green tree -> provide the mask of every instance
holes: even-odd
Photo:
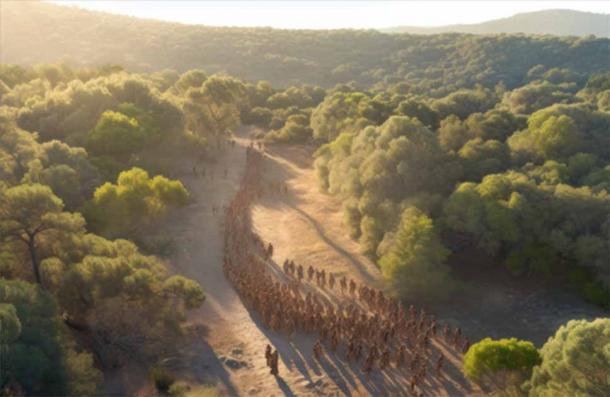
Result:
[[[462,146],[475,136],[468,128],[465,123],[461,121],[456,115],[451,115],[441,121],[438,131],[438,141],[441,148],[448,152],[458,152]]]
[[[71,396],[89,396],[102,395],[101,390],[103,382],[103,376],[100,370],[95,368],[92,354],[84,352],[78,352],[69,348],[66,355],[65,362],[68,381],[68,388]]]
[[[463,120],[467,118],[470,114],[484,112],[494,107],[497,101],[495,94],[492,91],[481,86],[471,89],[463,89],[455,91],[443,98],[437,100],[433,102],[432,107],[439,115],[442,120],[450,115],[454,115]]]
[[[99,395],[102,378],[101,373],[93,367],[92,355],[85,353],[76,353],[68,344],[68,334],[63,331],[58,308],[52,296],[37,285],[17,280],[8,281],[0,279],[0,315],[2,326],[2,334],[0,338],[2,353],[2,371],[0,371],[0,389],[4,386],[8,380],[13,379],[26,390],[27,395]]]
[[[272,131],[265,136],[265,140],[272,142],[304,142],[311,138],[312,134],[312,130],[309,126],[309,120],[307,116],[301,114],[297,114],[288,117],[285,124],[281,129]]]
[[[90,163],[87,152],[81,148],[72,147],[60,141],[54,140],[39,145],[39,157],[29,163],[27,174],[23,176],[22,183],[37,183],[48,185],[53,191],[65,203],[66,208],[73,209],[82,205],[85,199],[91,196],[95,187],[99,185],[100,179],[97,169]]]
[[[424,125],[432,129],[437,129],[439,125],[439,114],[431,108],[426,102],[420,100],[410,99],[401,102],[396,110],[398,114],[416,118]]]
[[[260,107],[256,107],[246,111],[242,114],[241,121],[245,124],[250,125],[254,125],[260,128],[267,128],[269,125],[273,117],[273,113],[268,108]]]
[[[197,69],[192,69],[182,74],[170,90],[170,92],[176,95],[183,95],[187,92],[189,88],[199,88],[206,81],[208,77],[204,70]]]
[[[37,184],[31,185],[19,185],[0,192],[0,234],[4,241],[14,241],[23,243],[26,247],[29,255],[33,274],[37,283],[41,285],[40,261],[38,254],[38,245],[41,240],[48,239],[61,239],[61,235],[81,232],[84,228],[85,223],[82,217],[78,214],[63,212],[63,202],[55,196],[49,187]]]
[[[141,127],[137,119],[128,116],[120,112],[106,111],[101,116],[95,127],[89,134],[87,138],[87,149],[93,154],[99,156],[109,156],[121,162],[127,162],[131,155],[142,150],[147,140],[146,132]]]
[[[108,182],[96,189],[91,205],[88,209],[87,214],[95,227],[112,234],[130,234],[138,228],[152,223],[164,217],[170,208],[183,207],[188,201],[189,193],[180,181],[169,179],[159,175],[151,178],[147,172],[139,168],[133,168],[119,174],[116,185]]]
[[[473,136],[487,140],[491,139],[503,142],[516,131],[525,127],[525,118],[517,116],[506,110],[493,109],[483,113],[475,113],[470,115],[466,120],[466,126]]]
[[[360,109],[367,108],[361,104],[369,101],[369,99],[364,93],[352,93],[336,92],[325,97],[324,101],[319,104],[312,113],[311,120],[311,126],[314,138],[330,141],[334,139],[343,132],[354,132],[366,125],[371,123],[360,113]]]
[[[2,328],[0,334],[0,344],[6,344],[11,343],[18,339],[21,334],[22,328],[21,323],[17,315],[16,307],[12,304],[6,303],[0,303],[0,323]]]
[[[84,235],[67,241],[58,253],[57,262],[65,264],[61,273],[61,279],[55,291],[70,324],[87,330],[104,346],[99,346],[100,360],[109,365],[115,361],[118,352],[125,353],[141,358],[154,359],[163,354],[168,355],[175,354],[181,332],[181,325],[188,310],[198,307],[204,302],[205,296],[201,287],[197,282],[178,275],[170,276],[166,265],[156,257],[143,255],[134,244],[126,240],[111,241],[95,235]]]
[[[582,143],[580,134],[573,119],[565,115],[559,116],[551,116],[547,118],[540,124],[535,121],[530,122],[530,129],[515,135],[508,140],[512,150],[519,151],[531,152],[539,158],[546,159],[564,159],[580,150]]]
[[[569,93],[570,89],[564,85],[557,85],[544,81],[538,81],[518,88],[506,94],[502,102],[507,105],[512,112],[516,114],[530,114],[536,111],[552,105],[556,103],[570,103],[575,101],[575,97]]]
[[[464,167],[464,175],[466,180],[479,180],[486,175],[504,171],[510,164],[510,157],[508,148],[504,143],[494,140],[490,140],[484,141],[480,138],[475,138],[470,140],[464,144],[458,153],[459,158],[461,159]]]
[[[384,279],[388,282],[391,289],[401,297],[417,297],[427,299],[445,297],[451,293],[453,284],[449,273],[449,267],[444,263],[450,252],[442,244],[431,219],[414,207],[405,209],[401,217],[401,221],[387,252],[379,261]]]
[[[4,107],[0,107],[0,180],[13,184],[18,183],[27,172],[28,164],[38,156],[39,148],[34,135],[27,132],[18,127],[15,120],[15,114]]]
[[[529,377],[534,366],[540,364],[541,360],[539,352],[531,342],[520,340],[515,338],[495,340],[486,338],[470,346],[464,357],[464,365],[463,370],[466,376],[472,381],[506,391],[510,388],[519,390],[520,384]]]
[[[192,135],[202,142],[212,138],[218,143],[220,138],[239,124],[240,118],[239,104],[241,94],[245,89],[242,83],[235,79],[224,76],[210,76],[199,88],[190,88],[187,92],[183,108],[186,115],[186,126]]]
[[[605,397],[610,393],[610,319],[600,318],[592,321],[580,320],[572,320],[558,329],[554,336],[547,341],[540,351],[542,358],[542,363],[533,369],[533,374],[529,383],[529,396],[536,397],[567,396],[580,397],[590,396]]]

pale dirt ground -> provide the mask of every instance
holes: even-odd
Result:
[[[292,339],[264,328],[255,315],[245,308],[222,272],[223,214],[212,214],[212,205],[221,208],[229,202],[237,191],[245,161],[245,147],[248,143],[247,130],[242,129],[236,148],[226,150],[215,165],[206,165],[206,177],[194,176],[188,158],[177,176],[186,184],[194,199],[192,204],[174,214],[164,227],[165,231],[174,238],[176,250],[169,259],[175,271],[199,281],[204,287],[207,299],[203,306],[190,314],[189,320],[195,332],[176,368],[176,375],[194,384],[203,383],[216,384],[222,395],[235,396],[253,395],[262,397],[273,396],[348,395],[399,396],[407,394],[405,371],[374,371],[371,378],[366,378],[355,364],[345,363],[343,354],[327,352],[319,364],[312,357],[312,347],[316,339],[313,335],[295,335]],[[358,244],[347,236],[343,227],[340,201],[319,191],[309,149],[301,147],[283,147],[268,149],[264,173],[267,181],[282,181],[288,184],[289,194],[264,195],[252,208],[253,226],[265,241],[273,243],[275,250],[273,260],[279,265],[288,257],[305,266],[311,265],[376,286],[379,272],[372,262],[358,252]],[[477,329],[484,328],[487,335],[502,336],[503,324],[509,324],[514,313],[492,312],[482,319],[478,309],[470,307],[463,314],[459,305],[433,311],[441,320],[446,319],[460,324],[473,342],[479,338]],[[451,359],[441,384],[429,377],[424,389],[424,396],[445,396],[482,395],[481,391],[465,382],[459,370],[461,360],[436,341],[434,348],[440,349]],[[141,367],[120,369],[107,384],[114,394],[148,396],[155,392]],[[271,377],[265,364],[264,351],[267,342],[280,352],[280,378]],[[510,304],[523,299],[518,293],[501,297],[502,308],[513,308]],[[597,312],[589,306],[583,312],[578,304],[569,314],[574,317],[586,312],[589,317]],[[523,332],[539,339],[549,337],[551,327],[547,324],[539,333]],[[520,319],[514,328],[527,329],[525,321]],[[326,293],[330,299],[346,301],[344,297]],[[228,178],[222,177],[225,169],[229,170]],[[119,383],[130,385],[128,389],[119,387]],[[530,316],[541,318],[535,310]],[[547,313],[548,309],[541,307],[538,311]]]

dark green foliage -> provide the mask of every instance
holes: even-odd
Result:
[[[265,141],[281,143],[290,142],[304,142],[312,138],[312,130],[309,126],[309,118],[305,115],[299,114],[289,116],[282,128],[278,130],[270,131],[265,137]]]
[[[0,316],[2,323],[1,356],[2,370],[0,374],[0,388],[9,380],[14,379],[23,387],[29,395],[75,395],[79,392],[84,392],[88,395],[98,395],[101,382],[101,374],[93,368],[91,355],[84,353],[77,353],[69,348],[66,343],[66,336],[62,329],[62,324],[58,314],[58,309],[51,295],[45,292],[38,286],[21,281],[12,281],[0,280]]]
[[[381,88],[401,83],[407,83],[413,92],[440,97],[462,88],[469,88],[478,83],[491,88],[501,81],[510,89],[528,83],[528,70],[539,64],[545,65],[545,71],[555,68],[568,69],[579,76],[607,71],[608,40],[604,38],[507,35],[440,34],[431,35],[386,34],[375,31],[331,30],[278,30],[263,28],[228,28],[193,26],[149,20],[135,20],[129,17],[100,15],[94,12],[42,3],[34,5],[9,2],[3,8],[4,36],[3,60],[14,63],[55,61],[60,58],[77,60],[92,65],[119,63],[128,69],[142,71],[172,68],[181,72],[200,67],[211,73],[225,72],[250,81],[267,80],[278,86],[313,84],[329,87],[354,80],[361,84],[376,85]],[[62,33],[58,35],[56,26],[62,26]],[[54,36],[52,41],[42,39]]]
[[[606,318],[600,318],[592,321],[580,320],[573,320],[560,327],[554,336],[550,338],[540,350],[542,361],[540,365],[535,367],[530,381],[527,385],[531,397],[547,397],[560,395],[581,396],[607,396],[610,391],[610,320]]]
[[[395,233],[386,237],[384,252],[379,261],[382,273],[392,289],[399,297],[404,298],[416,299],[420,301],[431,300],[448,297],[452,292],[453,283],[449,276],[449,268],[444,264],[449,252],[442,244],[434,227],[432,220],[415,207],[409,207],[403,213]]]
[[[140,127],[139,132],[147,136],[155,136],[158,142],[161,138],[177,135],[182,129],[182,115],[179,109],[168,100],[161,98],[153,80],[146,80],[139,76],[122,73],[103,77],[98,77],[87,81],[73,80],[48,90],[45,95],[33,95],[19,110],[17,120],[19,126],[29,131],[37,131],[42,141],[58,139],[70,144],[83,146],[87,143],[89,134],[100,122],[100,118],[104,112],[115,111],[137,122]],[[108,136],[113,132],[112,125],[103,125],[105,119],[112,120],[109,112],[99,127],[106,127],[105,131],[97,133]],[[94,134],[94,147],[101,152],[106,152],[112,148],[104,146]],[[127,136],[127,143],[133,146],[132,135]],[[119,133],[115,132],[114,138],[121,137]]]
[[[53,140],[40,145],[38,158],[28,164],[28,172],[23,178],[22,182],[39,183],[50,186],[53,191],[65,204],[67,209],[74,209],[82,205],[85,200],[91,196],[95,187],[99,184],[101,179],[98,172],[90,162],[86,151],[81,148],[71,147],[57,140]]]
[[[606,213],[610,200],[607,192],[593,193],[589,187],[576,188],[563,184],[540,186],[523,174],[511,172],[503,174],[485,176],[480,184],[465,183],[460,185],[445,203],[444,222],[450,229],[469,234],[480,247],[494,254],[505,253],[506,264],[515,274],[529,274],[538,273],[559,275],[553,268],[565,262],[589,268],[599,281],[607,280],[608,270],[604,264],[608,254],[608,245],[600,235],[607,232]],[[550,231],[547,225],[556,225]]]
[[[364,115],[364,111],[370,109],[369,105],[371,100],[366,94],[359,92],[336,92],[326,97],[323,102],[316,107],[311,116],[311,124],[314,138],[329,141],[334,139],[343,132],[353,132],[367,125],[375,123]]]
[[[352,225],[351,234],[359,237],[365,253],[376,256],[378,246],[385,234],[397,226],[399,215],[406,206],[424,193],[434,194],[447,191],[461,175],[461,167],[446,156],[438,145],[435,134],[416,119],[403,116],[394,116],[378,127],[369,126],[354,134],[345,132],[332,142],[318,150],[316,165],[319,175],[323,177],[322,186],[332,193],[339,193],[350,200],[348,225]]]
[[[477,36],[454,34],[427,36],[387,35],[372,31],[291,31],[194,27],[135,20],[125,26],[121,17],[91,18],[87,12],[43,3],[30,4],[24,24],[13,23],[25,9],[17,1],[3,7],[3,32],[23,32],[18,40],[4,40],[3,59],[23,59],[14,42],[28,40],[30,56],[51,57],[60,50],[93,64],[121,61],[130,70],[157,69],[152,73],[130,73],[114,65],[79,69],[60,62],[32,67],[0,65],[0,276],[38,280],[49,293],[39,300],[50,301],[48,322],[40,333],[55,333],[59,311],[70,321],[104,337],[109,346],[125,346],[136,357],[149,361],[174,352],[186,311],[200,306],[206,298],[198,282],[170,273],[166,264],[128,240],[109,240],[86,232],[83,220],[76,210],[86,213],[90,231],[125,237],[142,235],[173,208],[187,205],[188,193],[181,182],[158,176],[161,160],[172,161],[185,150],[200,157],[222,149],[223,140],[242,123],[260,127],[256,134],[268,142],[320,143],[315,162],[322,189],[342,197],[346,229],[368,255],[378,260],[388,288],[399,297],[427,300],[448,297],[457,287],[446,264],[451,236],[459,236],[470,249],[484,250],[518,277],[555,278],[597,304],[608,305],[608,245],[610,86],[607,65],[608,39],[539,37],[519,35]],[[1,342],[14,345],[13,370],[24,374],[27,389],[66,395],[95,395],[99,377],[90,355],[53,336],[53,342],[21,343],[32,327],[16,302],[0,300],[0,317],[7,326]],[[518,341],[491,342],[483,361],[496,373],[531,368],[531,348]],[[34,51],[48,26],[63,26],[44,51]],[[167,391],[174,380],[161,371],[154,379],[160,391]],[[203,67],[213,73],[228,71],[252,82],[246,82],[190,67]],[[546,384],[552,370],[546,368],[534,387]],[[31,22],[46,19],[47,12],[56,14],[53,24]],[[100,361],[112,363],[102,351]],[[155,45],[163,31],[163,45]]]
[[[270,124],[273,117],[272,111],[266,108],[260,107],[256,107],[249,110],[244,111],[241,116],[241,123],[248,125],[254,125],[261,128],[267,128]]]
[[[81,215],[77,213],[63,212],[63,203],[51,190],[48,186],[37,184],[24,184],[6,189],[0,188],[0,237],[4,243],[15,243],[20,245],[27,251],[33,278],[38,284],[42,284],[42,278],[40,266],[40,246],[42,242],[52,243],[60,241],[73,233],[80,233],[84,228],[85,222]]]
[[[577,93],[577,87],[585,82],[581,76],[565,69],[540,67],[532,67],[527,77],[534,82],[510,92],[505,87],[462,89],[436,100],[410,95],[406,100],[403,93],[413,89],[407,85],[396,87],[394,93],[370,94],[343,87],[328,95],[313,112],[311,123],[315,137],[330,141],[316,152],[316,166],[322,188],[344,198],[344,221],[350,235],[359,239],[363,251],[372,256],[381,256],[386,252],[398,227],[398,215],[411,204],[425,212],[443,232],[465,239],[473,246],[494,256],[516,276],[553,278],[578,291],[588,300],[606,306],[608,286],[608,229],[607,216],[610,169],[608,165],[610,116],[598,106],[597,96],[605,91],[607,76],[602,75],[589,81],[586,88]],[[378,100],[398,113],[414,117],[391,117],[379,127],[372,127],[378,123],[368,110]],[[547,95],[536,91],[540,88],[562,91],[560,96]],[[386,276],[391,287],[403,283]],[[583,277],[570,277],[580,271]],[[515,112],[532,113],[528,116]]]
[[[428,127],[434,129],[438,128],[440,117],[438,113],[429,106],[425,101],[410,99],[400,103],[396,111],[399,115],[403,115],[416,118],[423,124]]]
[[[40,288],[22,281],[8,281],[0,280],[0,301],[4,302],[2,318],[6,318],[7,308],[17,317],[20,332],[13,335],[2,345],[3,351],[2,358],[3,370],[0,376],[0,383],[5,384],[12,375],[30,393],[36,394],[42,392],[57,394],[65,394],[66,382],[61,363],[62,355],[62,349],[60,339],[60,324],[57,315],[57,308],[50,295],[43,292]]]
[[[558,85],[550,83],[547,81],[537,81],[521,87],[505,95],[503,103],[507,105],[514,114],[530,114],[536,111],[557,103],[570,104],[579,100],[572,94],[575,92],[576,84],[564,84]]]
[[[483,141],[481,138],[475,138],[466,142],[459,151],[458,155],[462,162],[464,169],[464,179],[477,181],[486,175],[502,172],[510,165],[510,155],[508,147],[504,143],[494,140]]]
[[[184,128],[181,104],[185,98],[169,92],[163,98],[159,90],[170,91],[175,84],[184,87],[186,80],[171,72],[148,75],[129,75],[114,67],[91,70],[71,69],[60,64],[32,69],[33,81],[20,83],[3,95],[0,110],[0,252],[2,277],[36,280],[47,292],[49,323],[34,330],[13,299],[0,296],[0,314],[6,327],[2,357],[10,359],[10,369],[3,360],[0,387],[13,376],[31,395],[98,395],[102,375],[93,368],[93,358],[63,333],[60,312],[72,326],[90,331],[91,345],[102,365],[115,364],[117,350],[144,359],[156,359],[162,354],[174,354],[185,312],[202,304],[205,296],[199,284],[179,275],[170,276],[164,263],[152,256],[144,256],[133,243],[123,240],[111,241],[86,233],[83,217],[77,212],[65,212],[64,205],[72,211],[83,210],[83,202],[98,197],[99,203],[84,208],[96,227],[111,234],[120,234],[163,216],[168,208],[185,205],[189,195],[180,182],[161,177],[149,178],[145,171],[136,169],[122,173],[117,185],[102,185],[100,174],[118,174],[132,163],[163,155],[182,140]],[[45,142],[39,143],[37,134],[24,130],[24,126],[37,129]],[[89,152],[82,148],[68,145],[66,141],[88,145]]]
[[[16,113],[5,107],[0,107],[0,157],[2,160],[0,163],[0,178],[4,183],[13,184],[18,183],[27,171],[28,164],[38,156],[38,144],[34,135],[23,130],[18,127],[15,119]]]
[[[528,119],[528,128],[515,134],[507,141],[517,160],[533,160],[537,161],[552,159],[565,161],[567,157],[574,155],[579,152],[591,153],[606,161],[610,160],[610,136],[607,132],[610,128],[610,114],[597,110],[592,106],[584,105],[556,105],[534,112]]]
[[[187,90],[183,104],[183,109],[186,122],[186,130],[192,141],[204,147],[212,143],[216,144],[222,136],[224,136],[238,126],[240,119],[240,105],[245,87],[241,81],[230,77],[216,75],[209,78],[199,87],[192,87]]]
[[[438,113],[440,118],[442,119],[450,115],[454,115],[463,120],[471,114],[484,112],[494,107],[498,100],[495,94],[491,91],[480,86],[473,89],[465,89],[459,90],[433,102],[433,107]]]

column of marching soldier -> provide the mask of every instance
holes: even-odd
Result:
[[[261,178],[264,155],[251,145],[246,152],[246,171],[237,194],[226,210],[226,219],[224,241],[224,271],[246,306],[257,313],[264,324],[275,331],[283,332],[290,338],[295,331],[318,334],[319,338],[313,348],[313,356],[319,360],[323,354],[323,343],[332,351],[343,351],[347,360],[361,363],[361,370],[367,375],[376,368],[382,371],[391,365],[409,371],[410,387],[413,391],[425,382],[427,376],[442,376],[445,357],[441,352],[433,353],[432,340],[442,341],[456,351],[463,353],[469,348],[469,340],[462,335],[460,328],[445,325],[441,327],[433,316],[412,306],[405,310],[402,305],[379,290],[364,285],[310,266],[306,269],[290,260],[283,263],[284,276],[274,275],[267,263],[274,253],[272,244],[265,245],[258,235],[252,231],[248,209],[255,198],[262,196],[264,190]],[[334,304],[313,287],[314,281],[319,289],[335,290],[352,299],[349,304]],[[265,353],[266,360],[272,374],[278,376],[278,353],[267,346]]]

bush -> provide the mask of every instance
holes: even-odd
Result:
[[[533,344],[528,341],[519,340],[515,338],[495,340],[490,338],[486,338],[470,347],[464,357],[464,366],[463,370],[467,378],[482,385],[491,385],[499,386],[505,389],[509,386],[505,381],[510,380],[513,384],[528,378],[533,367],[541,362],[540,354]]]
[[[267,128],[271,122],[273,117],[273,113],[267,108],[260,107],[256,107],[248,111],[247,110],[242,113],[241,118],[242,123],[249,125],[254,125],[261,128]]]
[[[610,308],[610,290],[599,283],[593,282],[589,282],[584,287],[584,296],[587,300],[591,302],[599,305],[606,308]]]
[[[174,384],[175,380],[174,376],[170,374],[170,373],[163,369],[158,367],[155,367],[151,369],[150,375],[157,389],[158,390],[165,393],[169,391],[171,386]]]
[[[304,115],[298,114],[289,116],[284,126],[280,129],[271,131],[266,135],[265,140],[269,142],[285,143],[290,142],[304,142],[311,138],[312,134],[312,130],[309,126],[309,119]]]

